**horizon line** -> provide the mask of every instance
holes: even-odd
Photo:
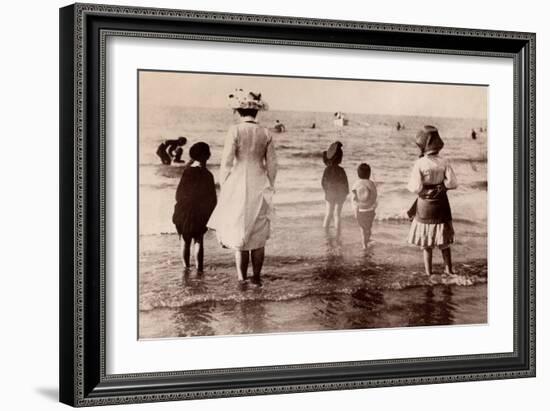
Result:
[[[344,114],[378,115],[400,116],[409,117],[428,117],[452,119],[471,119],[488,121],[487,116],[483,117],[464,117],[458,116],[454,117],[438,115],[418,114],[399,114],[375,112],[363,112],[341,111]],[[185,109],[185,108],[196,109],[202,109],[229,110],[227,111],[233,110],[229,107],[225,107],[219,106],[215,107],[209,106],[194,106],[171,104],[148,104],[144,103],[143,106],[156,107],[175,107]],[[293,109],[289,110],[281,109],[270,109],[266,111],[287,112],[321,113],[332,113],[339,112],[332,110],[305,110]]]

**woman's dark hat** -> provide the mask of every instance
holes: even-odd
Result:
[[[433,154],[438,152],[444,147],[444,143],[440,136],[437,128],[430,125],[425,125],[417,134],[416,139],[416,143],[419,148],[423,154]]]
[[[330,145],[326,153],[327,153],[326,156],[329,161],[334,159],[337,155],[341,155],[343,154],[343,150],[342,149],[343,145],[341,142],[337,141]]]
[[[194,144],[193,144],[189,150],[189,154],[192,159],[199,162],[205,162],[209,159],[211,154],[210,152],[210,148],[208,144],[203,142],[199,142]]]
[[[333,164],[337,164],[341,161],[343,156],[342,143],[337,141],[330,145],[327,151],[323,151],[322,156],[323,154],[323,161],[326,165]]]

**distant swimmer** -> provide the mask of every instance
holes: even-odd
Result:
[[[177,139],[170,139],[166,140],[159,145],[156,152],[157,156],[161,159],[162,164],[166,165],[170,165],[172,163],[172,159],[174,159],[174,162],[182,162],[181,158],[183,151],[182,147],[186,144],[187,140],[185,137],[180,137]],[[178,152],[178,148],[180,149]]]
[[[473,128],[471,131],[471,138],[474,140],[478,139],[477,138],[477,134],[475,130]]]
[[[315,129],[316,128],[316,124],[314,121],[311,126],[311,129]]]
[[[276,120],[274,127],[273,127],[275,131],[280,133],[281,132],[285,132],[286,130],[286,128],[283,123],[282,123],[278,120]]]
[[[398,121],[396,125],[396,130],[399,131],[401,130],[402,126],[400,122]]]

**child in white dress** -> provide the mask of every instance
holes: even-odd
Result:
[[[449,161],[438,155],[444,144],[435,126],[426,126],[417,133],[416,142],[421,152],[420,157],[413,166],[407,187],[409,191],[419,195],[408,215],[413,218],[408,237],[408,243],[422,247],[423,252],[425,271],[428,276],[432,275],[432,254],[433,248],[441,249],[446,274],[453,274],[451,256],[451,245],[454,241],[454,231],[450,206],[446,192],[457,187],[456,177]]]

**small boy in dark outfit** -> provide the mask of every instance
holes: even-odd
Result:
[[[176,203],[172,220],[180,237],[183,263],[186,270],[190,268],[190,251],[192,240],[194,244],[194,257],[198,273],[202,273],[203,269],[204,250],[203,245],[203,237],[207,230],[207,223],[217,203],[216,190],[213,176],[206,167],[206,163],[210,156],[210,150],[209,145],[203,142],[195,143],[190,149],[189,153],[191,160],[184,168],[176,193]],[[191,166],[197,161],[198,166]]]
[[[342,161],[343,157],[342,142],[336,141],[330,145],[329,149],[323,152],[323,160],[326,166],[322,178],[322,186],[325,192],[326,208],[326,212],[323,224],[323,227],[328,231],[331,221],[334,217],[336,231],[336,235],[340,237],[341,231],[341,213],[343,205],[349,193],[349,188],[347,176],[343,168],[339,165]]]

